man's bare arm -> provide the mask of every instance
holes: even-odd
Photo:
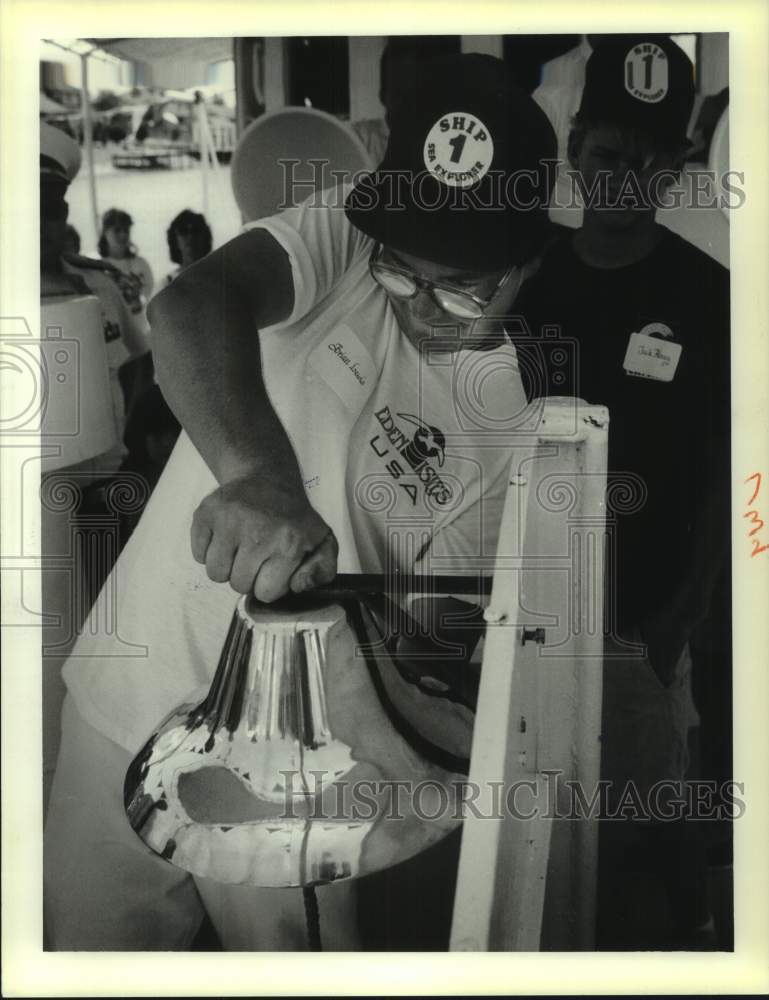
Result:
[[[293,286],[288,255],[265,230],[256,230],[240,236],[187,269],[149,302],[148,314],[152,330],[154,358],[158,381],[168,402],[220,483],[246,472],[258,471],[266,465],[299,475],[293,452],[266,394],[262,377],[258,330],[287,317],[293,306]]]
[[[205,563],[209,577],[247,594],[252,588],[259,599],[270,601],[291,589],[300,590],[333,577],[336,569],[336,544],[331,531],[307,501],[296,456],[268,397],[262,376],[258,330],[288,317],[293,309],[293,285],[289,258],[271,235],[261,229],[243,234],[183,272],[150,302],[149,312],[157,377],[167,400],[221,486],[202,502],[195,515],[191,539],[194,558]]]

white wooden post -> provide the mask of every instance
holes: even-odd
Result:
[[[469,798],[466,807],[450,948],[454,950],[585,950],[593,946],[597,865],[597,818],[557,818],[572,806],[564,782],[574,782],[589,801],[600,779],[600,739],[602,680],[603,559],[608,415],[604,407],[591,407],[573,399],[531,404],[531,435],[516,442],[507,497],[501,524],[495,575],[490,603],[469,779]]]

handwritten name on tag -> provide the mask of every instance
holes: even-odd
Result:
[[[347,406],[351,409],[357,408],[367,399],[375,384],[376,372],[374,361],[367,349],[355,333],[348,326],[342,325],[333,330],[312,352],[308,360],[309,364]]]
[[[672,381],[675,375],[682,351],[682,345],[642,333],[631,333],[623,364],[624,369],[630,375],[668,382]]]

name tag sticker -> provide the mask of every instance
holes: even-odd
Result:
[[[321,343],[317,345],[308,358],[309,365],[329,386],[346,406],[353,410],[359,407],[369,396],[374,386],[376,378],[376,369],[373,359],[367,349],[351,328],[340,324]]]
[[[643,333],[631,333],[623,364],[625,371],[630,375],[667,382],[673,381],[682,350],[683,345]]]

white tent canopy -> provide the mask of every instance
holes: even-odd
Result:
[[[155,37],[135,38],[90,38],[77,40],[77,51],[81,58],[84,125],[85,160],[88,168],[90,195],[94,229],[99,233],[99,217],[97,203],[93,158],[88,80],[88,58],[100,51],[114,57],[132,62],[142,63],[149,67],[152,86],[164,89],[184,90],[205,81],[207,67],[213,63],[233,59],[233,37],[202,38],[196,37],[159,38]],[[207,177],[209,155],[212,165],[216,168],[216,156],[204,106],[201,102],[198,113],[201,141],[209,144],[200,157],[204,193],[203,200],[207,206]]]
[[[190,37],[174,38],[140,38],[134,37],[123,39],[94,38],[84,39],[93,45],[120,58],[131,61],[154,62],[181,59],[189,61],[210,63],[232,58],[233,41],[231,37],[209,38]]]
[[[232,38],[86,38],[85,41],[121,59],[134,60],[138,62],[152,62],[165,59],[188,59],[192,62],[218,62],[223,59],[232,59]]]
[[[142,63],[149,67],[152,85],[157,87],[183,89],[204,80],[206,68],[211,64],[233,58],[233,41],[232,37],[212,38],[183,37],[179,38],[146,38],[104,39],[94,38],[86,40],[99,49],[124,60]]]

